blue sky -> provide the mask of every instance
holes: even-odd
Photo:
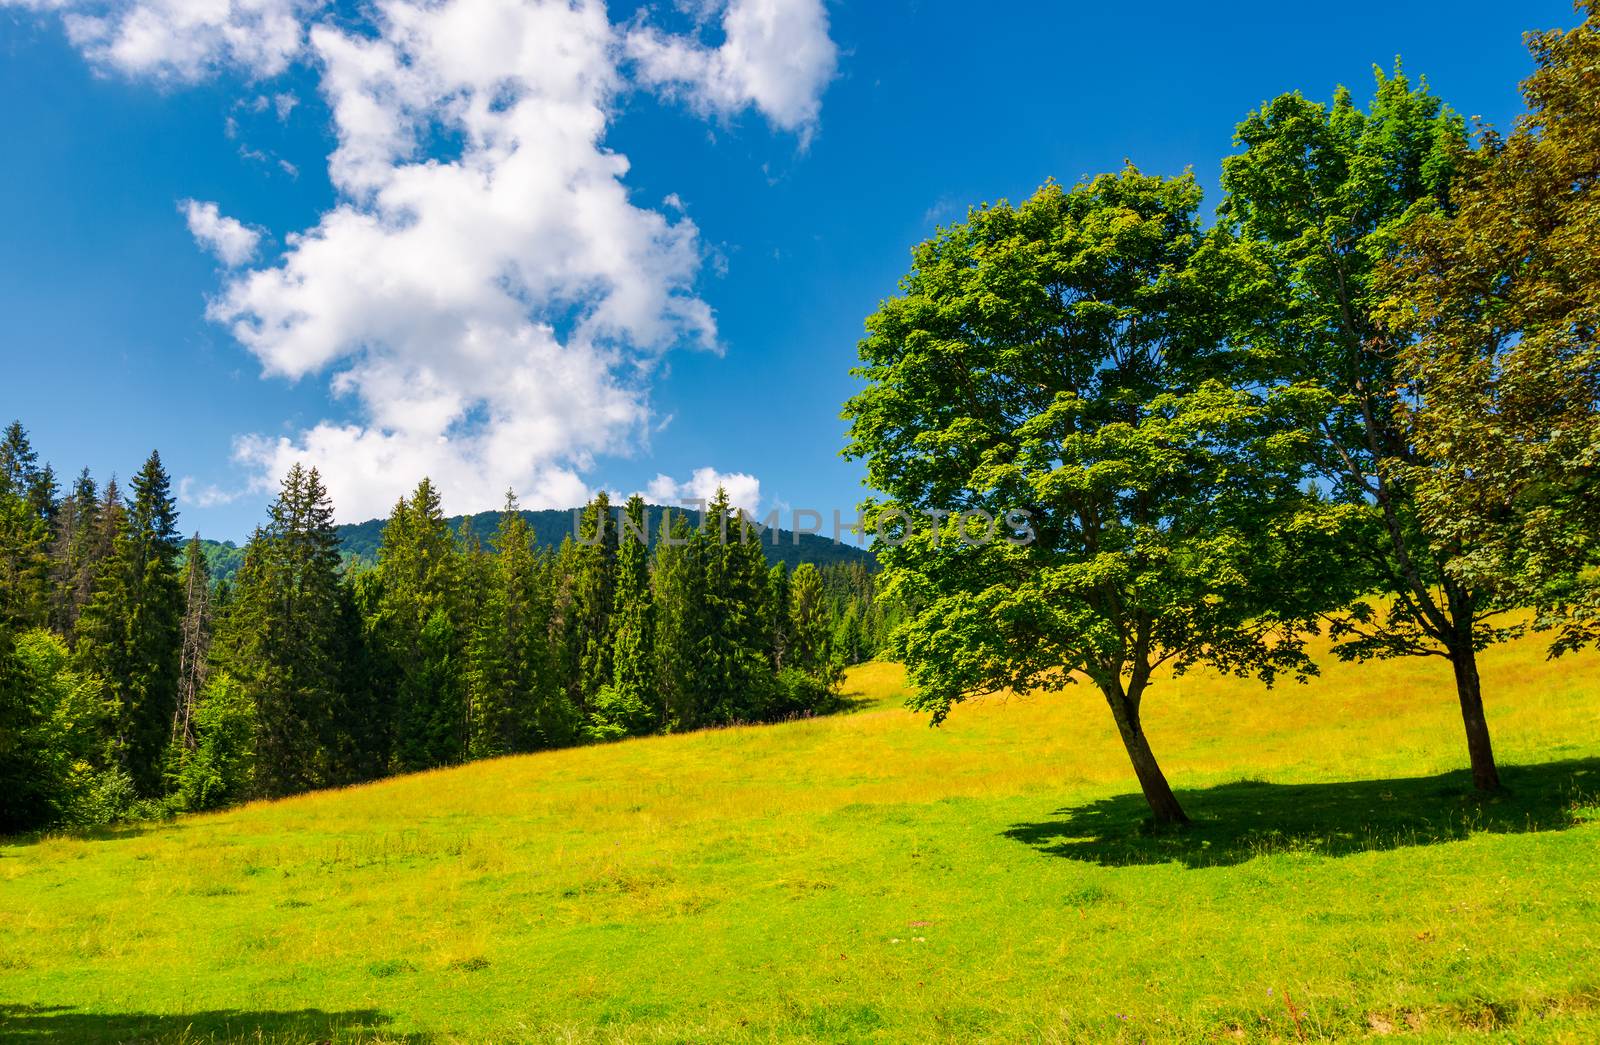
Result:
[[[302,0],[230,0],[225,12],[190,0],[0,0],[0,229],[0,339],[6,361],[0,418],[20,417],[58,473],[130,474],[153,446],[181,485],[184,529],[241,539],[262,515],[274,471],[302,457],[324,467],[344,521],[374,516],[429,469],[455,512],[492,508],[508,482],[541,507],[575,500],[590,488],[678,494],[723,475],[761,507],[849,508],[861,495],[859,467],[838,457],[861,319],[895,288],[913,244],[978,201],[1023,197],[1048,176],[1067,181],[1132,162],[1171,175],[1193,166],[1214,205],[1216,172],[1240,117],[1286,89],[1325,99],[1340,82],[1366,96],[1372,68],[1398,56],[1458,110],[1504,124],[1519,110],[1515,84],[1531,68],[1520,34],[1575,21],[1566,0],[1436,4],[1352,1],[1333,8],[1273,3],[1099,5],[699,0],[676,7],[481,0],[333,8]]]

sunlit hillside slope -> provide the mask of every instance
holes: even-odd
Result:
[[[0,1039],[29,1042],[262,1040],[659,1042],[768,1041],[1325,1041],[1395,1034],[1417,1041],[1600,1041],[1600,657],[1547,662],[1536,642],[1487,653],[1484,688],[1510,795],[1482,804],[1468,794],[1460,729],[1446,663],[1326,664],[1323,679],[1274,689],[1204,676],[1162,681],[1148,698],[1148,731],[1197,826],[1178,835],[1144,835],[1142,806],[1104,708],[1091,689],[960,706],[941,730],[898,707],[904,677],[894,665],[866,665],[848,678],[858,708],[832,718],[636,741],[493,761],[101,836],[18,841],[0,846]]]

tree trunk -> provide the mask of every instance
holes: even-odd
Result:
[[[1137,693],[1124,695],[1119,687],[1105,692],[1122,739],[1146,800],[1158,824],[1173,825],[1189,823],[1189,819],[1179,804],[1155,758],[1142,729],[1140,718]]]
[[[1474,785],[1480,791],[1490,792],[1499,790],[1501,786],[1484,712],[1475,652],[1469,642],[1453,644],[1450,654],[1466,734]]]

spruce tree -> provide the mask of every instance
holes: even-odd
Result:
[[[615,599],[612,650],[613,677],[610,686],[603,690],[602,708],[597,709],[601,728],[612,735],[637,735],[653,730],[661,718],[653,684],[655,627],[650,578],[649,548],[646,539],[646,509],[643,499],[635,493],[626,504],[615,563]]]
[[[766,600],[763,625],[766,631],[769,658],[774,672],[786,667],[786,657],[790,641],[790,597],[791,582],[787,564],[781,561],[772,565],[768,571]]]
[[[464,757],[464,639],[460,619],[462,558],[444,519],[437,489],[424,477],[409,500],[401,498],[385,526],[378,556],[383,585],[379,608],[384,624],[384,640],[393,652],[398,677],[393,757],[397,769],[416,770],[459,762]]]
[[[576,659],[577,680],[576,705],[585,716],[592,711],[600,690],[611,683],[613,676],[612,649],[615,594],[615,566],[618,549],[618,529],[607,492],[601,491],[586,507],[580,521],[577,541],[573,549],[572,613],[569,623],[569,641]]]
[[[0,624],[7,624],[19,631],[44,624],[49,616],[50,600],[48,547],[54,483],[49,471],[38,466],[37,457],[20,422],[11,423],[0,438]]]
[[[830,659],[830,623],[821,573],[814,564],[804,563],[796,568],[790,583],[789,631],[790,641],[788,665],[808,674],[821,677]]]
[[[69,639],[74,635],[78,618],[89,598],[98,561],[95,554],[100,511],[99,492],[89,470],[84,468],[74,484],[72,490],[63,500],[57,513],[50,551],[51,589],[50,628]]]
[[[656,543],[652,573],[653,606],[655,610],[654,681],[657,698],[662,710],[662,728],[671,732],[696,728],[703,723],[705,706],[700,685],[699,654],[705,626],[703,548],[682,513],[668,513],[662,517],[662,532]]]
[[[94,582],[94,593],[80,620],[77,654],[83,666],[105,679],[116,708],[108,747],[110,759],[128,773],[140,795],[153,796],[160,791],[162,759],[177,706],[183,596],[178,570],[179,542],[169,480],[158,453],[153,451],[132,482],[133,493],[125,512],[102,511],[102,527],[110,520],[123,522]]]
[[[270,796],[289,794],[328,783],[332,776],[326,755],[331,721],[339,699],[341,634],[344,612],[340,580],[341,565],[331,503],[317,471],[297,464],[290,469],[270,510],[268,524],[253,535],[237,580],[228,616],[227,669],[246,689],[256,712],[255,785],[258,793]]]
[[[526,740],[521,713],[527,697],[522,667],[526,663],[530,632],[527,626],[528,592],[533,570],[531,539],[513,492],[509,490],[492,543],[493,553],[480,572],[481,602],[469,643],[466,674],[469,757],[480,758],[506,754],[524,747]]]
[[[759,720],[764,716],[774,677],[768,658],[769,642],[764,624],[766,593],[766,562],[759,543],[742,516],[731,508],[725,491],[719,488],[707,511],[702,528],[696,538],[701,544],[705,578],[702,594],[705,629],[699,646],[700,688],[712,721],[721,724]]]

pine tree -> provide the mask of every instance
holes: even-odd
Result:
[[[14,421],[0,438],[0,624],[7,624],[19,631],[46,623],[49,615],[49,562],[47,554],[53,511],[54,479],[48,469],[41,469],[21,423]]]
[[[196,740],[193,728],[193,719],[206,679],[211,638],[210,582],[209,569],[197,532],[187,546],[182,583],[185,606],[181,629],[178,704],[173,724],[173,743],[189,751],[195,750]]]
[[[327,783],[333,775],[327,757],[330,724],[339,701],[341,628],[345,618],[340,579],[341,566],[331,503],[317,470],[292,466],[269,512],[268,525],[257,531],[247,546],[228,617],[226,668],[246,689],[256,710],[255,767],[256,791],[269,796],[289,794]]]
[[[661,728],[672,732],[696,728],[704,722],[704,707],[699,671],[699,653],[705,628],[703,589],[704,585],[703,547],[682,513],[668,513],[662,517],[662,532],[656,544],[651,579],[655,615],[654,662],[654,684],[662,715]]]
[[[409,501],[401,498],[384,529],[378,564],[383,576],[380,612],[385,624],[383,639],[394,652],[398,675],[393,759],[397,767],[407,771],[460,762],[464,755],[464,644],[460,616],[462,558],[444,520],[437,489],[424,477]]]
[[[578,539],[574,546],[572,610],[568,640],[576,657],[577,689],[574,700],[581,713],[587,715],[593,710],[600,690],[611,683],[613,676],[612,649],[615,594],[615,566],[618,549],[618,530],[607,492],[601,491],[586,507],[580,521]]]
[[[830,659],[829,639],[831,630],[821,574],[812,563],[803,563],[795,569],[790,586],[790,652],[787,664],[810,675],[822,675]]]
[[[769,639],[763,622],[766,597],[766,563],[758,541],[744,524],[743,516],[731,510],[725,491],[720,488],[708,508],[704,523],[696,539],[701,542],[705,579],[703,591],[705,628],[699,645],[701,689],[711,721],[721,724],[759,720],[765,715],[774,676],[768,659]]]
[[[781,561],[769,567],[767,582],[767,599],[765,604],[763,625],[766,631],[770,663],[775,672],[785,667],[788,648],[790,644],[790,577],[787,564]]]
[[[533,534],[510,490],[492,543],[493,553],[484,570],[482,607],[470,642],[467,672],[468,702],[472,725],[468,753],[473,757],[486,757],[546,746],[551,723],[558,723],[556,734],[567,736],[570,716],[548,703],[565,699],[554,683],[549,644],[549,604],[543,561],[533,553]]]
[[[99,563],[95,555],[100,511],[99,492],[89,470],[84,468],[69,493],[63,500],[57,513],[50,551],[51,567],[51,595],[50,628],[69,639],[73,636],[78,619],[91,594],[93,579]]]
[[[140,795],[152,796],[160,792],[162,759],[177,706],[183,596],[178,570],[179,542],[169,480],[157,452],[152,453],[132,482],[133,494],[124,514],[108,510],[101,513],[102,535],[109,523],[123,522],[95,579],[93,595],[80,620],[77,655],[85,667],[106,680],[116,708],[109,746],[110,759],[128,773]],[[115,493],[115,484],[108,484],[108,498]]]
[[[653,684],[655,628],[650,576],[649,548],[646,539],[646,509],[643,499],[635,493],[626,504],[623,524],[619,526],[619,545],[615,562],[613,634],[611,646],[613,673],[612,683],[601,691],[600,707],[596,708],[594,725],[599,736],[636,735],[654,730],[661,717]]]

